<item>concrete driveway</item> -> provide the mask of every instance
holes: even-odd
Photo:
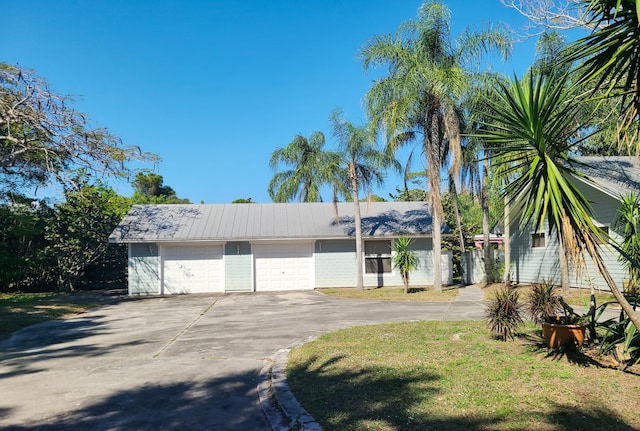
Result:
[[[265,360],[280,349],[332,330],[350,326],[395,321],[484,319],[484,310],[477,288],[467,288],[454,302],[436,303],[344,300],[329,297],[317,292],[304,292],[210,296],[182,296],[128,300],[99,308],[73,319],[53,321],[27,328],[0,343],[0,428],[12,430],[54,429],[101,430],[172,430],[176,429],[239,430],[270,430],[269,425],[259,404],[256,384]]]

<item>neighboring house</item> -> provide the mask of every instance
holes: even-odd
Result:
[[[640,161],[635,157],[619,156],[615,157],[582,157],[577,159],[588,166],[578,166],[577,170],[587,176],[592,182],[573,176],[573,182],[580,191],[592,204],[595,224],[611,235],[613,239],[619,242],[620,237],[614,228],[617,211],[620,205],[620,197],[631,192],[640,192]],[[516,221],[511,230],[511,277],[515,283],[534,283],[549,279],[559,286],[561,282],[556,233],[550,233],[545,223],[544,230],[536,233],[531,229],[519,231]],[[593,265],[590,259],[587,255],[587,270],[582,277],[577,277],[574,271],[570,272],[571,287],[588,287],[592,281],[597,289],[608,290],[607,285]],[[628,276],[627,272],[618,260],[618,253],[603,244],[601,248],[608,269],[619,288],[623,289],[624,281]]]
[[[333,203],[289,203],[283,204],[144,205],[135,205],[108,239],[113,243],[127,243],[129,248],[128,278],[130,295],[148,295],[205,292],[241,292],[295,290],[334,287],[356,287],[354,203],[338,203],[336,212]],[[433,283],[432,218],[428,205],[423,202],[378,202],[361,204],[365,264],[364,285],[370,287],[402,285],[401,275],[391,265],[394,238],[405,235],[415,238],[412,247],[418,256],[419,266],[411,275],[411,285],[429,285]],[[451,253],[442,253],[443,284],[452,284]]]

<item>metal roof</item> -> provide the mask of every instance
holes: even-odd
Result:
[[[618,199],[623,195],[632,192],[640,192],[640,158],[633,156],[589,156],[576,158],[579,162],[585,165],[575,165],[576,170],[585,175],[592,181],[591,185],[595,186],[604,192]]]
[[[337,203],[337,215],[333,203],[213,204],[134,205],[109,238],[109,242],[121,243],[140,242],[189,241],[220,241],[342,238],[355,236],[354,203]],[[389,237],[401,235],[430,236],[432,229],[432,217],[430,207],[424,202],[361,202],[361,210],[363,237]]]

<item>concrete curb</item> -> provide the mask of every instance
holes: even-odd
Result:
[[[268,420],[273,431],[288,431],[292,430],[307,431],[323,431],[322,427],[313,418],[299,403],[290,389],[286,379],[286,367],[288,355],[292,348],[281,349],[276,352],[274,356],[266,360],[260,374],[260,381],[258,385],[259,398],[261,406]]]
[[[286,366],[289,352],[294,348],[316,338],[311,337],[303,342],[295,343],[287,348],[278,350],[272,357],[266,359],[259,375],[258,391],[260,404],[273,431],[323,431],[322,427],[314,419],[300,404],[291,391],[286,378]],[[461,288],[459,296],[454,301],[474,302],[478,303],[483,302],[483,295],[481,290],[474,286],[466,286],[467,290]]]

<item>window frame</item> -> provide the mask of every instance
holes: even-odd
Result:
[[[534,248],[546,248],[546,233],[544,232],[532,232],[530,236],[531,246],[532,250]],[[539,245],[538,242],[541,238],[542,242],[542,245]]]
[[[395,270],[393,266],[394,244],[394,239],[385,239],[376,238],[372,239],[367,239],[363,240],[363,270],[364,276],[377,277],[387,275],[391,275],[395,274]],[[368,272],[367,259],[389,259],[389,272]],[[367,249],[366,245],[371,242],[385,242],[389,243],[389,254],[377,254],[367,253]],[[384,270],[384,263],[383,268]]]

